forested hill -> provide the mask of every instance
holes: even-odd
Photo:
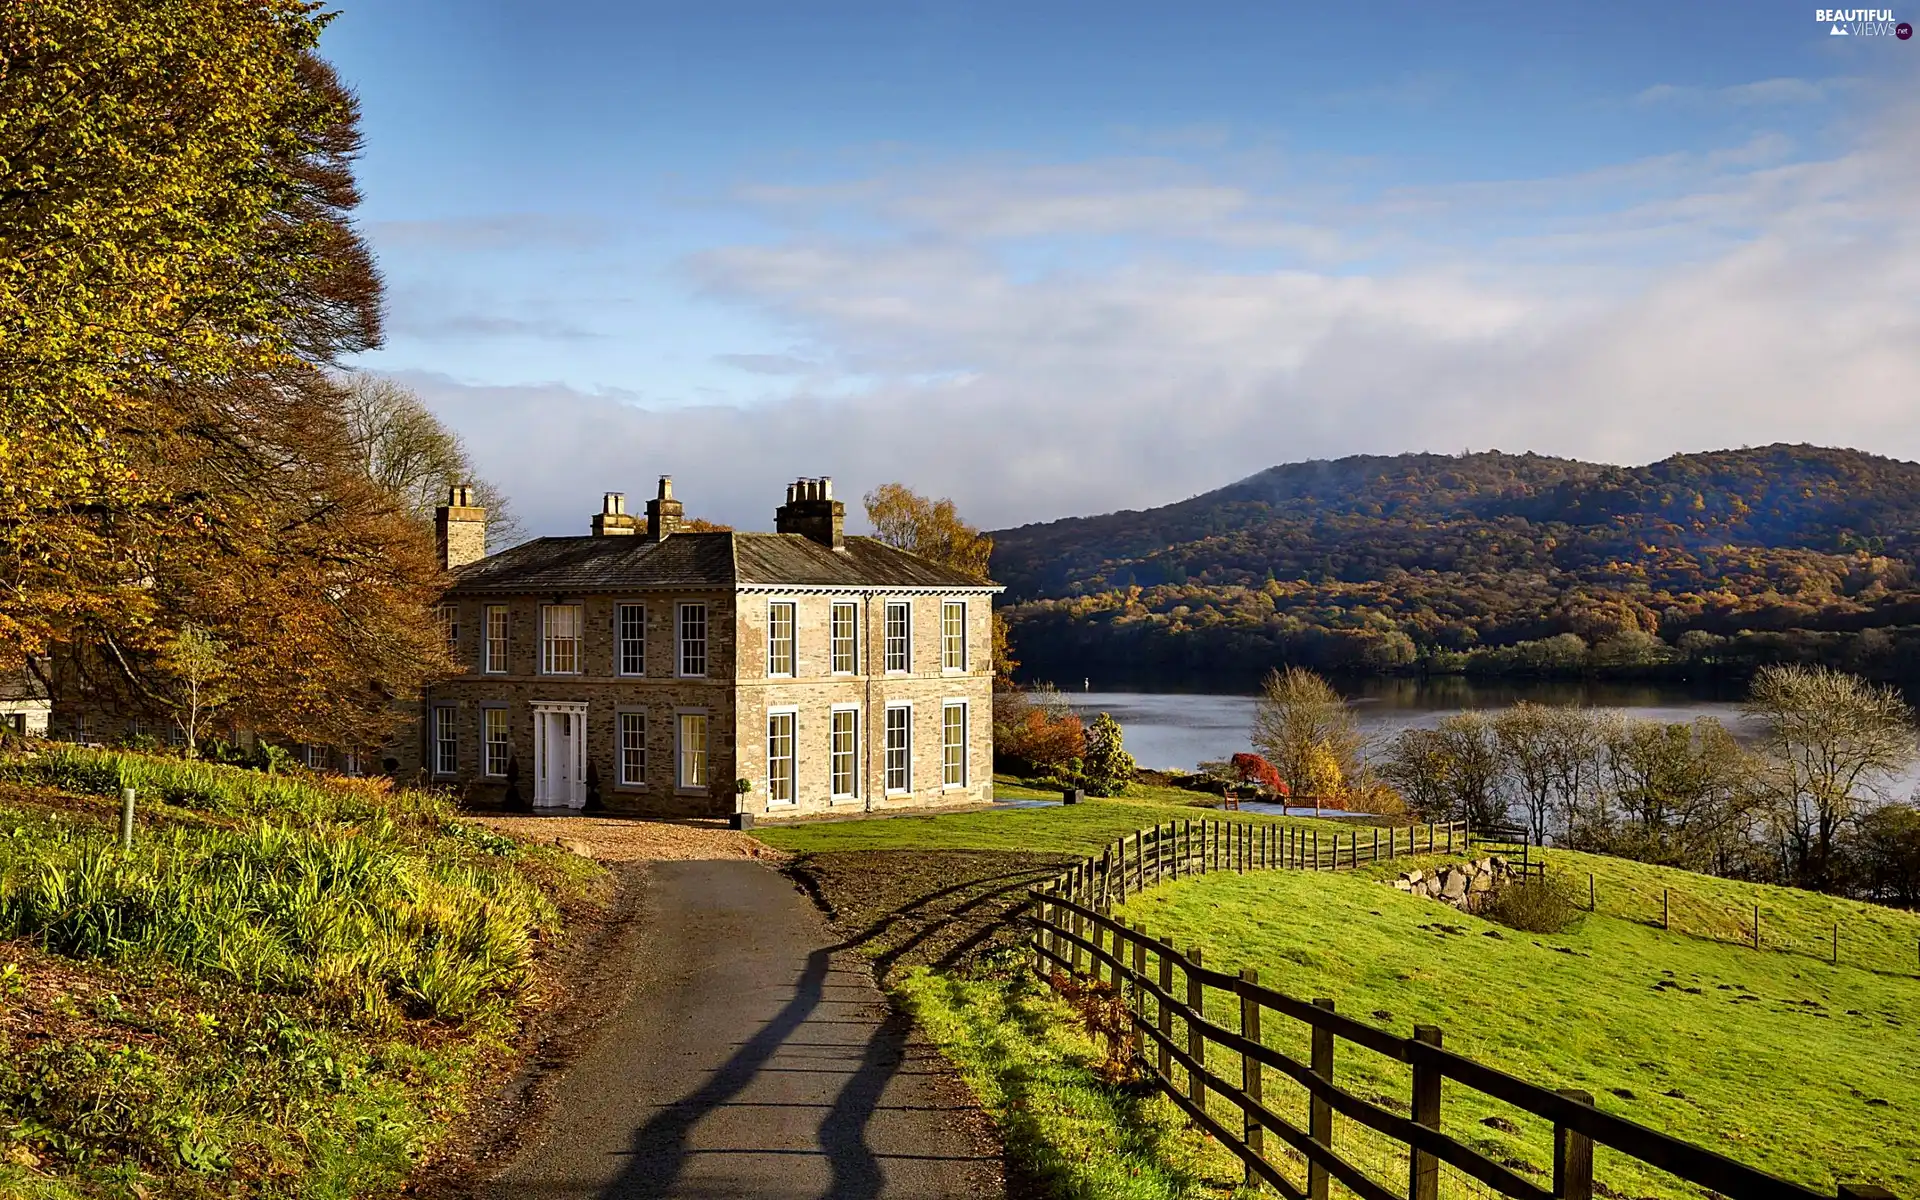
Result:
[[[1850,450],[1778,445],[1675,457],[1637,468],[1510,454],[1366,456],[1283,465],[1176,505],[997,530],[992,570],[1009,588],[1017,651],[1033,672],[1111,675],[1121,656],[1151,674],[1247,670],[1250,660],[1303,662],[1339,669],[1583,670],[1848,653],[1894,671],[1906,627],[1920,620],[1913,569],[1920,554],[1920,465]],[[1553,647],[1490,650],[1559,637]],[[1569,634],[1580,638],[1588,651],[1577,665]]]

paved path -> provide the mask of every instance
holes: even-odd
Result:
[[[906,1022],[892,1014],[857,955],[837,949],[818,911],[789,881],[758,862],[736,861],[661,862],[651,867],[651,927],[632,994],[562,1080],[546,1118],[546,1135],[478,1194],[498,1200],[667,1197],[706,1198],[966,1198],[1000,1196],[998,1154],[979,1137],[980,1122],[934,1050],[909,1038]]]

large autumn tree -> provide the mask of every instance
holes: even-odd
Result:
[[[168,650],[188,627],[223,649],[236,690],[227,710],[241,724],[305,739],[368,745],[393,719],[391,700],[446,664],[426,604],[438,582],[429,536],[392,490],[369,478],[355,451],[335,367],[344,356],[378,344],[380,287],[370,254],[347,219],[358,199],[350,166],[360,146],[355,101],[315,50],[327,17],[306,0],[0,0],[0,671],[67,646],[78,684],[117,689],[155,706],[173,693]]]
[[[986,582],[994,539],[960,518],[953,500],[927,498],[901,483],[885,483],[864,495],[864,507],[877,540]],[[992,615],[992,649],[996,688],[1012,688],[1012,673],[1019,664],[1012,658],[1007,624],[997,609]]]

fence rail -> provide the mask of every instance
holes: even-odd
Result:
[[[1327,1200],[1332,1181],[1364,1200],[1437,1200],[1442,1164],[1468,1177],[1495,1195],[1527,1200],[1592,1200],[1594,1147],[1601,1146],[1731,1200],[1811,1200],[1825,1195],[1594,1107],[1586,1092],[1549,1090],[1445,1049],[1440,1028],[1416,1025],[1410,1038],[1340,1013],[1331,999],[1303,1000],[1260,984],[1256,970],[1230,974],[1207,967],[1198,948],[1181,949],[1109,914],[1112,904],[1161,882],[1217,871],[1340,869],[1415,853],[1467,851],[1473,843],[1463,823],[1391,831],[1384,844],[1358,835],[1320,839],[1310,830],[1205,819],[1169,823],[1129,834],[1032,892],[1032,951],[1048,978],[1109,992],[1123,1004],[1140,1046],[1141,1067],[1190,1119],[1239,1158],[1250,1186],[1262,1182],[1292,1200]],[[1551,1188],[1545,1188],[1441,1129],[1443,1082],[1447,1080],[1551,1123],[1555,1132]],[[1334,1065],[1344,1042],[1411,1068],[1407,1116],[1338,1084]],[[1404,1166],[1405,1187],[1384,1185],[1335,1145],[1336,1115],[1390,1141]],[[1264,1087],[1270,1077],[1306,1091],[1305,1125],[1276,1111]],[[1305,1025],[1311,1053],[1304,1060],[1274,1046],[1280,1027],[1265,1018]],[[1268,1134],[1306,1163],[1304,1188],[1267,1152]],[[1223,993],[1237,1001],[1237,1029],[1208,1018],[1207,993]],[[1840,1200],[1894,1200],[1883,1188],[1842,1185]],[[1209,1048],[1238,1066],[1234,1079],[1209,1066]]]

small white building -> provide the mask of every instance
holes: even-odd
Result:
[[[11,730],[17,734],[45,737],[48,731],[51,705],[44,688],[30,673],[24,671],[16,675],[0,677],[0,726]]]

